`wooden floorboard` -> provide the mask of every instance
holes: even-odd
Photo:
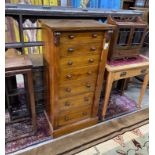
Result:
[[[36,145],[36,147],[27,148],[26,150],[23,150],[14,154],[19,155],[57,155],[61,154],[66,155],[74,154],[88,148],[105,141],[110,139],[120,134],[122,134],[127,131],[129,131],[148,123],[149,119],[149,110],[150,109],[146,108],[145,109],[125,115],[126,116],[121,116],[117,118],[100,123],[94,126],[83,129],[61,137],[57,138],[52,141],[47,142],[47,143]]]

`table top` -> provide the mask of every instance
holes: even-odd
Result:
[[[5,70],[8,71],[20,69],[27,69],[32,67],[32,63],[30,59],[29,59],[27,55],[21,55],[18,53],[20,52],[14,49],[8,49],[10,50],[6,51],[5,56]]]
[[[50,19],[51,20],[43,19],[45,20],[40,20],[42,24],[42,25],[46,25],[51,28],[55,31],[64,31],[81,30],[108,30],[114,28],[115,26],[108,24],[101,23],[95,20],[90,20],[86,19],[82,20],[78,19],[74,20],[76,19]]]
[[[126,69],[137,68],[147,66],[149,67],[149,61],[148,57],[147,57],[143,55],[141,55],[137,56],[137,57],[124,60],[119,60],[107,61],[106,68],[108,71],[117,71]]]

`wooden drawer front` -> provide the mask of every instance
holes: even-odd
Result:
[[[128,50],[122,50],[118,49],[120,50],[115,50],[115,53],[113,53],[114,57],[119,57],[117,58],[124,57],[128,57],[137,56],[139,53],[139,49],[135,49],[131,50],[132,49]]]
[[[91,79],[93,80],[97,78],[98,65],[94,65],[96,66],[84,67],[71,69],[67,69],[60,72],[59,83],[60,84],[69,83],[70,85],[72,81],[87,79]]]
[[[60,67],[63,71],[63,69],[68,69],[74,67],[80,67],[94,65],[98,65],[100,56],[99,55],[95,55],[93,56],[81,56],[66,58],[62,58],[60,61]]]
[[[62,32],[60,36],[60,44],[64,44],[66,43],[68,45],[75,44],[88,43],[97,42],[101,42],[101,41],[103,37],[103,32]]]
[[[79,121],[90,117],[91,115],[91,110],[92,106],[90,104],[89,106],[81,107],[80,106],[77,110],[61,113],[63,114],[59,114],[58,123],[58,125],[59,127],[65,125]]]
[[[73,97],[71,96],[76,95],[88,92],[93,92],[95,89],[96,80],[94,80],[90,79],[92,80],[77,81],[74,83],[69,84],[65,85],[63,85],[59,86],[59,98],[69,97]]]
[[[144,67],[143,68],[139,68],[131,69],[127,71],[122,71],[115,73],[115,75],[114,79],[116,80],[130,77],[137,76],[139,75],[148,73],[148,68]]]
[[[58,103],[59,111],[63,111],[70,110],[80,107],[78,106],[91,105],[93,103],[93,99],[94,93],[84,93],[84,94],[71,97],[62,99],[60,99]]]
[[[60,47],[60,57],[69,57],[76,56],[85,55],[89,55],[100,54],[100,53],[102,50],[102,42],[97,42],[99,43],[83,44],[78,44],[80,43],[76,44],[78,43],[70,45],[69,46],[66,42],[66,44],[62,44]]]

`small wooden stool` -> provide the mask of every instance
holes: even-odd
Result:
[[[5,55],[5,77],[9,77],[14,76],[18,74],[24,74],[25,76],[26,82],[27,82],[25,87],[27,88],[27,91],[30,104],[31,113],[32,119],[32,123],[33,131],[36,131],[37,126],[36,123],[36,119],[35,104],[33,88],[32,73],[32,64],[28,57],[26,55],[22,55],[16,54],[19,52],[13,49],[11,49],[7,51]],[[8,97],[7,95],[6,97]]]
[[[148,58],[141,55],[139,57],[140,61],[139,59],[136,63],[136,59],[134,62],[127,64],[122,64],[116,65],[106,64],[106,76],[107,74],[105,94],[103,104],[102,114],[102,118],[104,119],[106,114],[107,108],[108,103],[111,90],[113,82],[117,80],[124,79],[140,75],[144,74],[145,75],[144,80],[140,93],[138,100],[137,107],[140,108],[141,108],[141,104],[143,96],[144,96],[145,90],[147,86],[149,79],[149,63]]]

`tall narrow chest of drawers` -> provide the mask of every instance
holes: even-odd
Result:
[[[47,117],[49,121],[51,129],[51,134],[56,137],[69,133],[73,131],[93,125],[97,123],[98,119],[97,115],[100,95],[105,67],[105,63],[107,58],[107,54],[112,31],[112,26],[99,23],[94,20],[79,20],[60,19],[56,20],[41,20],[42,25],[43,29],[43,40],[45,44],[43,50],[44,54],[45,74],[45,84],[47,87],[47,98],[46,111]]]

